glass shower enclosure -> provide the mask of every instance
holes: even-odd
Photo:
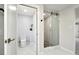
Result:
[[[44,20],[44,47],[52,47],[58,45],[59,45],[59,26],[58,13],[45,11]]]

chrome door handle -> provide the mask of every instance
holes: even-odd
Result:
[[[10,40],[12,39],[10,38],[8,38],[8,43],[11,43],[9,42],[16,40],[14,39]]]
[[[5,40],[5,43],[11,43],[9,42],[16,40],[14,39],[11,40],[11,38],[8,38],[8,40]]]

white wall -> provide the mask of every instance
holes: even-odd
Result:
[[[59,16],[60,18],[60,23],[59,21],[60,25],[60,30],[59,28],[60,32],[60,46],[73,53],[75,52],[75,40],[74,29],[75,15],[75,8],[78,7],[74,5],[74,6],[67,8],[65,8],[65,9],[61,11]]]
[[[0,55],[3,55],[4,53],[4,11],[3,13],[0,9]],[[4,5],[0,5],[0,8],[3,8],[4,10]]]

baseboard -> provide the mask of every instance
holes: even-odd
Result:
[[[74,55],[75,55],[75,52],[65,48],[61,46],[60,46],[62,49]]]

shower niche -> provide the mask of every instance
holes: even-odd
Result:
[[[51,47],[59,45],[59,22],[58,18],[59,14],[54,11],[50,11],[44,10],[44,48]]]

